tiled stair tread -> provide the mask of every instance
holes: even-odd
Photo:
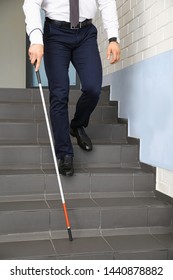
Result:
[[[0,147],[3,146],[13,146],[13,145],[17,146],[36,145],[40,145],[49,146],[49,140],[47,139],[43,139],[39,140],[32,138],[27,137],[29,138],[27,139],[22,140],[18,139],[14,139],[8,140],[4,139],[0,139]],[[117,145],[124,144],[130,144],[125,140],[127,139],[119,139],[115,140],[110,139],[104,140],[106,139],[92,139],[93,146],[94,145],[109,145],[113,144]],[[73,145],[76,145],[76,138],[72,138],[71,141]]]
[[[14,139],[8,140],[4,139],[0,139],[0,147],[5,146],[18,146],[35,145],[39,145],[50,146],[49,140],[47,139],[37,139],[33,137],[26,137],[26,139]],[[128,145],[129,143],[125,140],[127,139],[92,139],[92,143],[95,145],[107,145],[116,144],[114,145],[126,144]],[[76,138],[72,138],[71,141],[73,145],[76,145]]]
[[[36,148],[39,147],[48,147],[49,149],[50,145],[51,144],[43,143],[37,144],[30,142],[32,143],[27,143],[23,142],[22,146],[21,143],[15,143],[14,145],[11,143],[9,143],[5,141],[5,143],[1,143],[0,148],[7,147],[11,147],[11,148],[15,147],[14,148],[18,146],[23,147],[29,148],[36,147]],[[105,142],[103,143],[95,143],[95,145],[99,147],[100,146],[105,147],[109,146],[110,148],[110,146],[115,147],[133,147],[137,148],[138,146],[137,144],[133,144],[125,143],[122,144],[118,143],[109,143]],[[77,143],[74,143],[74,144],[79,150],[80,151],[84,152],[84,153],[89,155],[93,153],[94,149],[94,147],[93,146],[93,150],[90,152],[83,151],[82,149],[78,147]]]
[[[138,190],[140,194],[142,191],[148,193],[154,191],[154,186],[155,176],[149,171],[144,169],[138,168],[95,168],[88,168],[75,169],[75,175],[71,178],[66,178],[61,175],[61,179],[64,190],[65,193],[74,195],[81,194],[93,195],[95,193],[96,196],[103,193],[105,195],[121,192],[127,192],[134,196],[134,192],[138,193]],[[59,193],[59,190],[56,175],[54,169],[20,169],[16,168],[11,170],[5,169],[0,170],[1,198],[4,196],[14,196],[16,192],[16,194],[21,195],[34,194],[34,195],[38,194],[42,195],[43,193],[50,194],[54,194]],[[109,184],[107,183],[109,179]]]
[[[31,145],[45,145],[49,146],[49,140],[47,139],[39,140],[31,138],[29,138],[27,139],[22,140],[18,139],[14,139],[8,140],[4,139],[0,139],[0,147],[3,146],[13,146],[13,145],[17,146],[22,145],[22,146]],[[102,139],[92,139],[92,143],[95,145],[109,145],[113,144],[117,145],[124,144],[130,144],[124,139],[118,140],[106,139],[108,140]],[[76,138],[72,138],[71,142],[72,142],[73,145],[76,145]]]
[[[66,178],[61,175],[61,179],[64,191],[68,195],[73,196],[85,194],[88,196],[91,195],[97,198],[99,194],[107,196],[110,195],[114,196],[119,194],[121,197],[124,193],[125,197],[129,195],[133,196],[145,191],[146,195],[154,191],[154,186],[155,178],[154,174],[149,171],[142,168],[109,168],[93,168],[85,168],[75,169],[75,175],[71,178]],[[2,200],[4,196],[14,197],[15,195],[37,195],[50,194],[54,195],[59,193],[58,183],[54,169],[22,169],[17,168],[12,170],[4,169],[0,169],[0,176],[1,194],[0,199]]]
[[[92,199],[88,198],[72,199],[68,200],[67,198],[66,202],[67,208],[73,210],[71,209],[91,208],[95,207],[100,208],[128,208],[149,207],[147,208],[153,207],[151,208],[158,207],[171,207],[171,205],[156,198],[149,197],[145,198],[135,198],[131,197],[129,198],[125,197],[127,198],[96,198]],[[0,205],[0,211],[1,213],[5,211],[30,211],[50,209],[50,210],[55,209],[63,210],[62,209],[62,204],[61,200],[41,200],[37,201],[36,200],[32,201],[25,201],[5,202],[1,202]]]
[[[14,120],[24,120],[22,119],[29,120],[33,120],[37,121],[40,120],[44,120],[45,118],[43,111],[42,105],[40,104],[21,104],[16,103],[12,104],[0,104],[0,120],[9,120],[7,121]],[[114,105],[108,106],[110,105],[98,105],[90,117],[90,121],[96,121],[102,123],[107,123],[111,122],[112,123],[116,123],[117,121],[117,111],[115,106]],[[69,105],[69,120],[73,118],[74,116],[75,109],[75,105]],[[49,110],[49,108],[46,109]]]
[[[24,125],[28,126],[26,125],[44,125],[46,129],[46,123],[44,119],[38,120],[36,123],[35,121],[31,119],[30,120],[20,119],[22,120],[17,119],[15,120],[13,119],[9,121],[8,119],[4,119],[0,120],[0,125],[13,125],[14,127],[14,122],[16,126]],[[122,127],[126,127],[126,124],[122,123],[109,123],[105,122],[106,126],[109,130],[111,128],[115,128],[115,130],[118,126]],[[103,125],[104,127],[104,123],[101,123],[95,122],[93,126],[93,122],[90,122],[89,126],[85,129],[88,130],[90,130],[91,127],[93,129],[98,127],[100,129]]]
[[[30,122],[21,122],[15,123],[9,122],[5,121],[7,122],[0,122],[0,132],[1,130],[0,139],[0,140],[3,145],[3,141],[6,143],[13,143],[13,141],[17,143],[17,139],[21,142],[28,141],[37,141],[38,143],[44,141],[48,143],[48,141],[49,143],[47,130],[45,121],[35,122],[34,121]],[[90,125],[86,130],[86,131],[94,142],[98,142],[103,141],[107,142],[114,141],[127,142],[126,136],[126,125],[122,124],[115,123],[113,124],[102,124],[104,123],[96,124],[90,123]],[[73,136],[72,138],[72,142],[74,140]]]
[[[79,148],[76,143],[73,145],[74,149],[74,164],[75,168],[82,166],[90,166],[94,167],[95,166],[112,167],[124,165],[135,166],[135,167],[139,165],[138,154],[138,145],[134,144],[126,144],[128,143],[120,144],[114,144],[110,143],[102,144],[95,144],[92,152],[87,152]],[[38,168],[41,166],[45,168],[49,169],[51,164],[53,165],[53,160],[50,146],[45,144],[39,144],[35,145],[29,143],[24,145],[19,144],[17,145],[0,145],[0,169],[33,168]]]
[[[89,230],[95,230],[95,236],[98,236],[101,231],[106,232],[117,229],[133,228],[134,232],[142,228],[149,228],[152,233],[157,226],[160,233],[160,229],[166,229],[169,233],[171,230],[171,206],[156,202],[158,203],[147,206],[147,201],[140,204],[142,205],[133,205],[122,199],[122,205],[118,206],[103,206],[97,205],[94,199],[71,199],[66,201],[68,211],[72,227],[72,229],[80,231],[86,229],[86,235]],[[60,200],[51,200],[43,201],[37,201],[6,202],[2,203],[0,212],[1,228],[0,230],[2,237],[6,234],[9,235],[21,234],[22,233],[26,234],[28,233],[48,231],[54,236],[53,232],[56,231],[61,235],[61,231],[65,231],[65,222],[61,202]],[[0,238],[0,243],[3,239]],[[110,199],[112,203],[114,201]]]
[[[43,171],[46,170],[46,173],[49,169],[50,171],[54,168],[54,164],[53,163],[43,164],[30,164],[24,165],[13,163],[15,164],[1,165],[0,166],[0,173],[4,171],[6,172],[8,170],[15,170],[13,171],[22,170],[22,171],[29,170],[35,170],[41,168]],[[87,170],[88,166],[92,168],[98,167],[101,168],[113,168],[120,167],[124,168],[129,167],[137,168],[137,170],[140,166],[140,164],[139,163],[125,164],[127,163],[121,164],[105,164],[107,163],[101,164],[93,164],[89,163],[91,164],[74,164],[75,172],[79,173],[78,170],[83,168],[83,173],[86,173],[86,168]]]
[[[16,242],[4,243],[0,243],[0,259],[18,259],[28,257],[32,257],[39,256],[37,257],[46,256],[44,257],[54,256],[57,254],[56,253],[54,249],[50,240],[43,240],[39,241],[26,241]]]
[[[149,174],[153,175],[153,173],[151,171],[144,168],[138,167],[139,168],[129,167],[96,167],[94,168],[88,167],[84,168],[79,168],[75,170],[75,174],[74,177],[82,173],[86,173],[95,175],[100,174],[103,176],[108,175],[119,174],[126,175],[126,174],[141,175]],[[12,169],[0,170],[0,176],[3,175],[21,175],[21,176],[29,174],[30,175],[40,174],[47,175],[55,175],[55,169],[50,169],[41,168],[37,169],[27,169],[21,170],[17,169],[17,170]],[[72,178],[69,178],[69,180],[73,180],[73,176]]]
[[[45,118],[43,114],[42,115],[42,116],[37,118],[37,117],[33,116],[25,117],[27,116],[22,116],[19,118],[13,117],[9,117],[2,116],[4,117],[0,118],[0,123],[4,124],[5,123],[17,124],[22,122],[29,123],[34,123],[36,124],[45,123]],[[111,125],[120,124],[119,122],[118,124],[118,119],[116,115],[113,119],[109,118],[101,118],[99,115],[97,118],[97,116],[90,119],[90,125],[97,125],[99,121],[99,123],[104,125],[105,124]],[[73,117],[72,115],[71,118]],[[50,122],[50,119],[49,120]]]
[[[0,99],[1,103],[4,102],[15,102],[19,103],[22,102],[41,103],[40,93],[38,89],[13,89],[3,88],[5,89],[0,88]],[[81,95],[81,91],[79,90],[70,90],[69,95],[69,102],[73,102],[73,98],[75,102],[80,95]],[[100,102],[105,103],[109,102],[109,99],[110,95],[109,91],[104,89],[105,90],[102,90],[100,98]],[[49,102],[49,90],[45,88],[43,88],[44,95],[46,102]]]
[[[112,207],[119,208],[123,207],[127,208],[134,207],[146,207],[144,206],[151,207],[163,207],[167,206],[167,207],[171,206],[167,203],[157,199],[158,198],[135,198],[129,197],[131,198],[106,198],[78,199],[80,200],[74,199],[66,200],[66,203],[68,207],[68,209],[73,209],[91,207]],[[61,207],[61,202],[56,200],[48,200],[47,202],[50,208],[53,209],[57,209]]]
[[[37,109],[39,108],[43,110],[43,107],[41,102],[39,103],[29,103],[23,102],[17,103],[19,102],[15,102],[5,101],[7,102],[2,102],[0,103],[0,107],[3,107],[1,108],[8,106],[6,107],[13,108],[22,108],[22,106],[26,106],[26,108],[33,108]],[[99,109],[110,108],[115,110],[116,113],[116,104],[117,106],[116,102],[114,103],[115,102],[110,102],[110,104],[98,104],[96,108],[95,109],[96,111],[99,107]],[[69,104],[69,109],[72,108],[76,108],[76,104]],[[46,104],[47,108],[49,108],[49,104]],[[24,113],[22,110],[20,113]]]
[[[146,235],[113,236],[76,238],[71,242],[67,239],[57,239],[36,241],[32,241],[10,242],[0,243],[0,259],[57,259],[61,260],[66,259],[72,259],[76,260],[85,259],[129,259],[147,259],[146,256],[148,256],[148,259],[169,259],[170,256],[173,249],[173,234],[160,234],[156,235],[144,234]]]

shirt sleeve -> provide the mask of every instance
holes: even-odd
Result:
[[[41,5],[43,1],[44,0],[25,0],[23,5],[23,9],[25,16],[26,30],[30,40],[31,44],[42,44],[43,46],[43,29],[41,17]]]
[[[111,37],[116,37],[118,40],[119,42],[119,33],[118,29],[119,29],[118,19],[116,1],[114,0],[98,0],[99,8],[99,9],[101,12],[103,23],[104,29],[106,30],[108,39],[113,38]]]

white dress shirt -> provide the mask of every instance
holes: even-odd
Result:
[[[69,0],[25,0],[23,5],[23,9],[25,14],[25,18],[27,33],[29,35],[31,44],[43,44],[43,28],[40,13],[41,9],[45,11],[45,16],[51,19],[69,22],[69,16],[70,18],[69,12],[70,8],[69,7]],[[97,9],[97,3],[102,15],[103,23],[104,27],[107,32],[108,39],[112,37],[118,37],[118,21],[116,5],[116,0],[79,0],[79,4],[80,22],[84,21],[86,19],[93,19],[96,13]]]

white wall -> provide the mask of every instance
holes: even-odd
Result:
[[[121,61],[114,66],[110,66],[110,65],[106,58],[106,52],[107,42],[106,33],[104,32],[102,22],[100,16],[99,11],[95,19],[95,24],[98,29],[98,39],[101,57],[102,59],[104,71],[104,75],[106,75],[134,64],[138,62],[159,54],[166,51],[173,49],[173,0],[116,0],[117,7],[119,20],[119,28],[121,43]]]
[[[0,88],[21,88],[25,87],[25,78],[26,72],[25,67],[26,69],[25,60],[26,55],[25,34],[25,25],[23,12],[22,10],[23,0],[0,0],[0,60],[1,64],[0,71]]]
[[[100,18],[100,13],[98,13],[96,18],[95,23],[99,31],[98,41],[100,45],[100,51],[103,63],[104,75],[104,83],[110,83],[112,91],[111,97],[113,100],[118,98],[120,107],[120,117],[128,117],[129,123],[129,135],[142,139],[140,149],[141,157],[145,158],[145,162],[161,168],[157,168],[157,189],[173,197],[173,171],[172,166],[166,163],[172,161],[173,153],[171,141],[173,124],[172,115],[172,109],[170,105],[173,100],[173,63],[172,59],[173,55],[173,0],[116,0],[118,12],[120,28],[121,50],[121,61],[114,66],[110,65],[106,58],[107,39]],[[156,160],[160,156],[159,164],[153,163],[155,160],[150,158],[150,148],[153,152]],[[156,138],[153,144],[149,141],[150,137],[150,132]],[[141,132],[140,127],[145,131],[145,135],[140,135]],[[142,87],[145,87],[146,93],[142,91]],[[159,100],[159,110],[157,107],[157,100]],[[146,118],[139,113],[140,109]],[[122,81],[127,83],[126,89]],[[147,114],[145,114],[144,106],[146,106]],[[157,153],[155,150],[156,143],[157,145]],[[126,90],[123,93],[123,85]],[[146,72],[149,68],[150,74]],[[166,145],[168,140],[170,145]],[[160,89],[159,85],[163,86]],[[158,143],[161,143],[159,148]]]

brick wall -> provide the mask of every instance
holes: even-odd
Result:
[[[158,168],[157,171],[157,189],[162,192],[166,194],[171,197],[173,197],[173,172],[163,169]]]
[[[106,58],[106,53],[107,41],[106,34],[103,29],[99,11],[95,19],[95,24],[98,29],[98,40],[100,48],[100,52],[103,64],[104,71],[104,75],[108,74],[121,69],[150,57],[169,50],[173,48],[173,0],[116,0],[117,7],[119,20],[119,29],[121,44],[121,61],[113,67],[109,65],[109,63]]]
[[[114,65],[110,65],[106,58],[107,38],[101,21],[100,12],[97,13],[95,20],[95,24],[98,29],[98,37],[99,47],[103,65],[103,72],[104,76],[122,69],[151,57],[158,55],[169,50],[173,49],[173,0],[116,0],[119,22],[119,28],[121,51],[121,61]],[[173,198],[173,172],[158,168],[157,169],[157,189]]]

